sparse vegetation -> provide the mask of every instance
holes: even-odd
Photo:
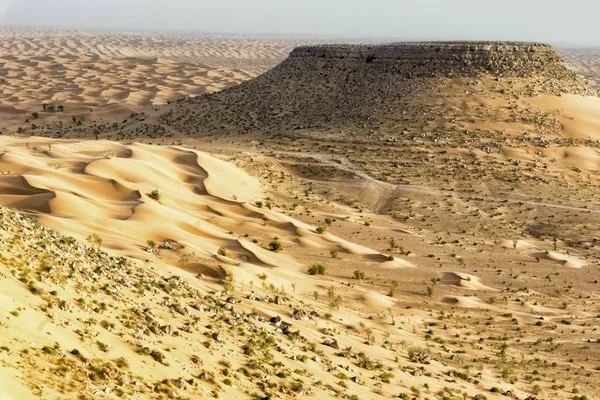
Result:
[[[359,270],[355,270],[353,274],[354,279],[361,280],[365,279],[365,273],[363,271]]]
[[[320,264],[314,264],[308,267],[308,274],[311,275],[324,275],[326,271],[326,267]]]
[[[269,247],[271,251],[280,251],[284,248],[283,247],[281,243],[278,239],[275,239],[269,243]]]

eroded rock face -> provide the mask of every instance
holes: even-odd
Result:
[[[558,78],[573,77],[572,73],[567,68],[552,46],[538,43],[498,42],[473,42],[469,43],[453,42],[425,42],[421,43],[403,43],[384,45],[338,45],[306,46],[296,48],[280,67],[287,68],[299,62],[305,62],[321,64],[332,63],[349,67],[382,68],[393,72],[410,76],[476,76],[482,73],[507,76],[526,76],[533,73],[537,73]],[[359,64],[373,64],[367,67]]]
[[[336,45],[297,47],[284,62],[257,78],[221,92],[179,102],[172,105],[170,111],[161,116],[161,122],[172,126],[183,133],[198,134],[230,131],[238,133],[257,131],[276,133],[297,130],[361,130],[368,131],[390,127],[400,120],[409,129],[414,119],[405,113],[417,96],[434,101],[443,89],[451,94],[471,92],[472,87],[477,86],[491,97],[507,94],[514,96],[530,96],[534,93],[555,93],[593,94],[592,90],[567,68],[552,46],[535,43],[490,42],[426,42],[422,43],[401,43],[382,45]],[[427,110],[416,111],[423,115]]]

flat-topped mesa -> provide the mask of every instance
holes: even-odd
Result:
[[[337,45],[305,46],[294,49],[283,65],[305,61],[313,63],[336,63],[353,64],[368,63],[375,67],[380,66],[413,76],[474,76],[484,73],[506,76],[526,76],[532,74],[541,74],[558,78],[572,75],[551,45],[537,43],[512,42],[410,42],[379,45]]]
[[[400,43],[380,45],[337,45],[297,47],[286,60],[271,70],[254,79],[221,92],[179,102],[160,118],[163,122],[189,134],[208,132],[250,132],[257,131],[282,132],[300,129],[319,130],[372,130],[374,126],[381,131],[399,127],[422,129],[433,123],[431,115],[445,115],[449,110],[436,104],[445,103],[448,98],[464,97],[463,103],[501,98],[507,101],[547,94],[559,95],[563,93],[589,95],[595,93],[572,72],[568,70],[553,48],[546,44],[499,42],[430,42],[426,43]]]

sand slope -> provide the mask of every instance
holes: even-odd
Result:
[[[72,235],[83,241],[92,233],[101,235],[103,247],[143,260],[148,258],[147,241],[153,241],[157,246],[169,241],[175,248],[171,257],[180,257],[189,254],[230,265],[249,263],[268,268],[283,266],[296,269],[304,268],[304,264],[281,252],[271,251],[268,245],[276,236],[284,247],[296,246],[334,250],[353,255],[366,261],[380,263],[383,267],[411,265],[400,260],[388,262],[387,257],[373,250],[349,242],[330,234],[321,235],[311,226],[259,205],[266,196],[258,181],[231,164],[197,151],[176,147],[161,147],[138,144],[123,145],[106,141],[69,142],[53,141],[39,138],[17,139],[3,138],[0,167],[5,172],[0,177],[0,203],[36,215],[41,223]],[[159,194],[158,200],[151,196],[155,189]]]

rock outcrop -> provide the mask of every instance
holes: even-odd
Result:
[[[557,79],[571,79],[573,75],[566,67],[552,46],[536,43],[502,42],[418,42],[381,45],[330,45],[297,47],[278,68],[288,70],[303,68],[326,67],[327,64],[353,68],[360,67],[373,70],[385,71],[397,74],[401,77],[434,77],[439,76],[454,77],[458,76],[467,77],[477,76],[483,73],[489,73],[499,76],[516,76],[521,77],[537,74]]]

